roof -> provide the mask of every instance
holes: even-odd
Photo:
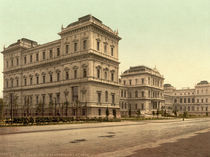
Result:
[[[208,81],[204,80],[202,81],[201,81],[198,83],[196,84],[199,85],[209,84]]]

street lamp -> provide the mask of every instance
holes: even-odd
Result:
[[[55,104],[54,116],[56,116],[56,98],[54,96]]]

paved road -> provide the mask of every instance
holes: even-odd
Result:
[[[197,133],[202,133],[204,140],[207,135],[210,139],[210,122],[210,118],[205,118],[201,119],[188,119],[184,121],[180,119],[172,120],[161,120],[133,122],[127,122],[99,123],[77,124],[62,125],[40,126],[6,128],[0,128],[0,157],[8,157],[12,156],[17,157],[36,157],[41,156],[45,157],[50,156],[56,157],[71,156],[105,156],[103,157],[112,156],[147,156],[157,154],[154,156],[163,156],[159,150],[165,150],[164,148],[169,145],[166,143],[177,143],[177,140],[187,140],[194,139],[198,136]],[[196,146],[196,141],[197,140],[192,140],[195,144],[190,144]],[[200,147],[207,147],[205,145],[200,144]],[[183,149],[182,144],[179,150]],[[173,149],[173,146],[166,149]],[[207,150],[206,156],[210,153]],[[202,144],[202,141],[198,142]],[[166,156],[172,156],[171,154]]]

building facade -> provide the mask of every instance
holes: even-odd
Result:
[[[145,66],[137,66],[133,67],[129,67],[131,68],[122,73],[120,83],[121,84],[120,89],[120,100],[121,116],[136,116],[141,114],[146,115],[150,115],[154,112],[157,112],[157,110],[160,110],[162,105],[164,101],[163,96],[163,85],[164,79],[162,75],[158,72],[156,68],[152,69]]]
[[[87,15],[70,24],[59,32],[60,39],[44,44],[39,45],[37,42],[24,38],[9,46],[2,51],[4,58],[4,86],[3,95],[5,103],[4,112],[4,117],[33,116],[53,116],[86,117],[120,117],[119,102],[119,86],[118,73],[119,69],[118,50],[118,43],[121,38],[118,36],[118,32],[111,29],[105,25],[98,19],[91,15]],[[109,114],[107,116],[107,109]]]
[[[209,115],[210,111],[210,84],[206,81],[202,81],[195,85],[195,88],[190,88],[176,89],[172,86],[170,85],[164,86],[164,92],[165,102],[170,102],[167,104],[168,103],[164,103],[169,106],[172,112],[176,111],[178,115],[179,114],[184,114],[182,113],[186,112],[191,115]],[[170,95],[170,97],[167,96]]]

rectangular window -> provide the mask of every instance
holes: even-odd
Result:
[[[135,79],[136,83],[137,85],[138,83],[138,79]]]
[[[25,87],[27,84],[27,79],[25,77],[24,82]]]
[[[17,88],[19,85],[19,79],[17,79],[16,82]]]
[[[39,53],[37,53],[36,56],[36,60],[38,63],[39,59]]]
[[[66,80],[70,79],[69,78],[69,73],[70,72],[66,71]]]
[[[53,78],[51,73],[50,76],[50,82],[53,82]]]
[[[49,103],[52,104],[53,103],[52,94],[51,92],[49,95]]]
[[[112,93],[112,105],[116,104],[115,103],[115,95],[116,94]]]
[[[104,75],[105,80],[107,80],[107,72],[105,70]]]
[[[51,58],[53,57],[53,53],[52,48],[49,52],[50,59]]]
[[[132,80],[129,80],[130,85],[132,85]]]
[[[60,81],[60,73],[58,71],[57,76],[57,81]]]
[[[42,97],[42,103],[45,104],[45,94],[43,94]]]
[[[76,80],[77,76],[77,70],[75,68],[74,73],[74,77]]]
[[[75,41],[74,46],[74,52],[78,51],[77,50],[77,43]]]
[[[144,91],[140,92],[142,93],[142,97],[144,97]]]
[[[56,95],[56,99],[58,104],[60,103],[60,93],[57,93]]]
[[[100,48],[100,43],[101,42],[97,41],[97,49],[99,52]]]
[[[98,99],[98,103],[101,103],[101,92],[97,92]]]
[[[123,84],[126,85],[126,81],[124,79]]]
[[[46,56],[46,54],[44,50],[43,52],[43,60],[45,60]]]
[[[13,66],[13,59],[11,59],[11,66]]]
[[[108,102],[108,91],[106,91],[105,94],[105,101]]]
[[[30,63],[32,63],[33,58],[32,57],[34,56],[30,55]]]
[[[72,99],[73,101],[77,101],[78,99],[78,87],[76,86],[74,87],[72,87]]]
[[[43,75],[43,83],[45,83],[45,75]]]
[[[36,99],[36,104],[39,104],[39,96],[37,94]]]
[[[24,64],[26,64],[27,60],[26,56],[24,56]]]
[[[142,80],[142,84],[144,84],[144,78],[140,79]]]
[[[13,87],[13,78],[11,81],[11,87]]]
[[[111,76],[111,81],[114,81],[114,73],[112,71]]]
[[[97,69],[97,78],[100,78],[100,69]]]
[[[16,58],[16,62],[18,66],[19,64],[19,58]]]
[[[60,56],[60,48],[57,48],[57,56]]]
[[[85,116],[86,114],[86,109],[82,109],[82,115]]]
[[[107,44],[104,44],[104,51],[106,54],[107,50]]]
[[[83,49],[86,50],[87,48],[87,40],[83,40]]]
[[[141,104],[141,109],[144,110],[144,104]]]
[[[87,77],[87,70],[85,69],[83,69],[83,76],[84,78]]]
[[[30,85],[32,85],[32,77],[30,77]]]
[[[111,47],[111,56],[114,56],[114,49],[115,48]]]
[[[100,117],[101,113],[101,109],[98,109],[98,114]]]
[[[68,54],[69,50],[69,45],[66,45],[66,54]]]

